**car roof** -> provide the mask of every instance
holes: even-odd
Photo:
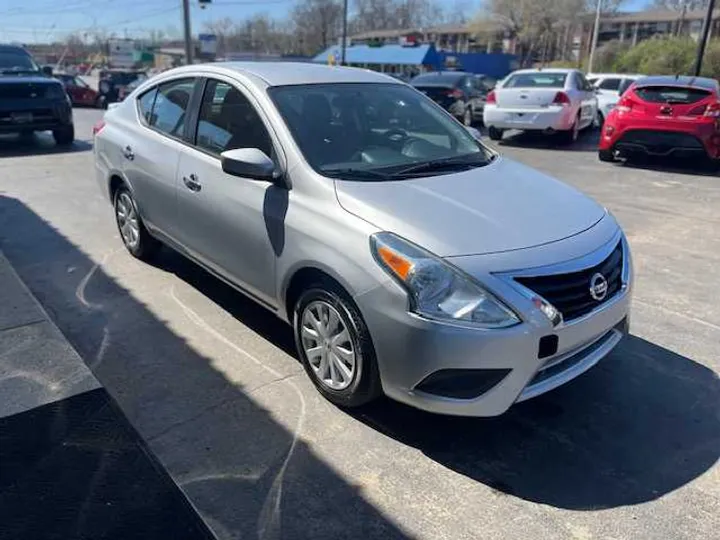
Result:
[[[511,73],[512,74],[540,73],[567,73],[578,72],[579,70],[571,68],[535,68],[531,69],[525,69],[517,70]]]
[[[714,91],[718,90],[718,82],[714,79],[701,77],[685,76],[650,76],[639,79],[636,83],[639,87],[646,86],[664,85],[671,86],[684,86]]]
[[[222,74],[233,72],[253,76],[263,81],[269,86],[276,86],[331,83],[383,83],[404,84],[393,77],[365,69],[324,65],[299,62],[219,62],[217,63],[199,64],[177,68],[167,71],[163,74],[199,71]]]
[[[1,44],[0,45],[0,52],[21,52],[29,55],[28,51],[23,47],[19,45]]]
[[[590,73],[585,76],[588,78],[626,78],[635,79],[639,78],[644,77],[644,75],[638,74],[612,73]]]
[[[443,76],[458,76],[456,77],[471,76],[475,74],[469,72],[459,71],[445,70],[447,71],[436,71],[418,74],[417,77],[422,77]]]

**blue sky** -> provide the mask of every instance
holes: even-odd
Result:
[[[115,32],[120,38],[126,35],[133,37],[144,34],[152,28],[180,33],[182,28],[181,0],[14,0],[0,0],[0,42],[42,42],[60,39],[73,31],[88,32],[97,27],[107,32]],[[240,20],[254,14],[262,13],[281,18],[287,15],[297,0],[213,0],[213,4],[204,10],[199,8],[196,0],[191,0],[193,28],[194,34],[203,29],[203,22],[228,17]],[[623,10],[640,10],[649,0],[626,0]]]

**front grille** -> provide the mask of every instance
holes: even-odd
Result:
[[[46,84],[24,83],[14,83],[0,84],[0,100],[9,99],[34,99],[39,98],[44,99],[48,85]]]
[[[546,300],[562,313],[564,321],[568,321],[583,316],[610,299],[622,289],[622,278],[623,256],[622,242],[619,242],[611,254],[598,265],[572,273],[558,274],[529,277],[515,277],[516,281],[533,291]],[[607,282],[607,293],[601,301],[595,300],[591,294],[591,279],[598,273],[602,275]]]

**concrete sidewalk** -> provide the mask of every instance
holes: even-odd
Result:
[[[31,294],[0,251],[0,418],[12,415],[101,387],[99,383],[73,348],[56,327],[40,304]]]
[[[0,252],[0,540],[41,540],[102,538],[108,540],[155,540],[162,537],[180,540],[212,540],[211,533],[127,420],[122,412],[11,267],[6,258]]]

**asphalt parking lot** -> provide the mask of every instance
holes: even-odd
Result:
[[[386,400],[351,415],[321,399],[294,356],[291,331],[265,311],[167,249],[152,267],[131,258],[121,245],[110,208],[98,192],[92,166],[91,127],[102,111],[75,110],[77,141],[71,151],[57,151],[48,135],[39,136],[30,146],[9,139],[0,142],[0,249],[212,530],[220,539],[379,538],[463,539],[716,539],[720,530],[720,312],[717,289],[720,279],[720,176],[705,169],[651,162],[638,167],[599,163],[596,152],[596,134],[588,133],[573,147],[557,146],[549,139],[512,135],[496,145],[503,153],[575,186],[608,207],[623,225],[633,249],[636,275],[631,334],[607,359],[584,376],[554,392],[513,407],[506,415],[493,419],[446,418],[416,411]]]

